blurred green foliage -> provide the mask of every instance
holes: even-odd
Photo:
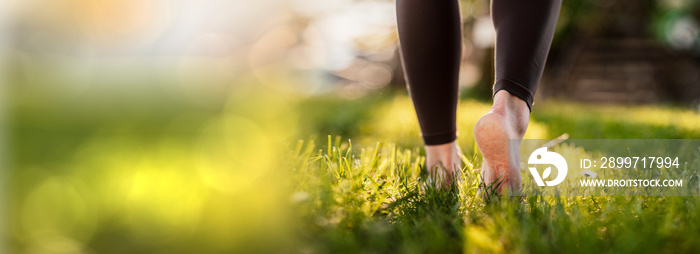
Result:
[[[464,97],[459,106],[459,142],[466,156],[466,168],[456,194],[433,192],[418,194],[417,179],[424,160],[418,125],[410,100],[405,91],[365,89],[370,95],[351,100],[344,96],[307,96],[312,91],[323,91],[326,80],[306,80],[283,60],[292,52],[308,58],[290,47],[302,43],[308,19],[285,17],[301,24],[280,27],[258,41],[250,39],[261,62],[253,66],[246,50],[217,52],[225,57],[129,56],[122,58],[103,48],[94,56],[74,56],[55,48],[91,48],[89,41],[61,39],[61,25],[49,19],[17,28],[17,41],[10,60],[6,126],[3,219],[4,253],[305,253],[582,252],[699,252],[700,205],[696,197],[526,197],[522,201],[498,200],[487,204],[475,195],[480,164],[471,130],[478,118],[490,109],[489,103]],[[549,101],[536,104],[526,138],[551,139],[567,132],[571,138],[671,138],[700,139],[700,116],[691,110],[666,106],[631,106],[585,105],[562,101]],[[571,46],[567,42],[597,31],[598,22],[616,1],[594,0],[565,0],[553,48]],[[669,26],[681,17],[697,16],[697,1],[626,1],[643,7],[642,18],[652,18],[653,26],[643,26],[665,40]],[[474,18],[488,15],[488,1],[463,1],[466,27],[473,25]],[[398,64],[383,64],[381,69],[391,74]],[[94,32],[115,33],[109,29],[93,27]],[[489,98],[491,81],[481,91]],[[393,37],[381,42],[383,46],[392,45]],[[474,61],[493,58],[483,55]]]
[[[6,172],[7,186],[5,233],[8,253],[260,253],[453,252],[634,252],[697,251],[700,216],[698,197],[526,197],[522,202],[498,201],[488,204],[476,196],[478,160],[471,131],[474,121],[489,109],[489,104],[469,100],[461,101],[459,115],[460,141],[468,161],[457,195],[433,192],[419,196],[416,182],[423,160],[417,122],[406,92],[380,94],[351,100],[329,97],[297,98],[258,88],[240,88],[222,110],[198,110],[167,103],[138,110],[118,109],[94,110],[76,101],[65,104],[16,103],[11,109],[8,150],[12,164]],[[573,138],[700,138],[700,114],[674,107],[635,107],[582,105],[563,102],[549,102],[536,105],[527,138],[554,138],[566,132]]]

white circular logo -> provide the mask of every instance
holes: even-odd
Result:
[[[547,164],[552,165],[556,168],[558,172],[556,178],[553,180],[544,182],[543,179],[545,179],[550,175],[551,171],[551,167],[547,167],[544,171],[541,177],[539,173],[535,167],[528,167],[535,180],[539,186],[545,186],[545,182],[547,186],[554,186],[560,184],[565,179],[568,170],[568,166],[565,159],[559,154],[555,152],[548,152],[546,147],[542,147],[535,150],[530,156],[528,160],[528,164],[538,165],[539,164]]]

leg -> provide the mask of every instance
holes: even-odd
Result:
[[[491,13],[496,31],[496,45],[495,62],[496,81],[494,85],[494,103],[492,109],[477,122],[474,133],[480,150],[483,156],[482,172],[487,186],[497,178],[501,176],[504,181],[501,186],[508,186],[509,190],[516,192],[521,190],[519,152],[508,153],[508,141],[519,142],[523,137],[526,131],[536,89],[541,77],[553,36],[554,30],[561,5],[561,0],[492,0],[491,7]]]
[[[417,114],[426,150],[426,166],[431,169],[440,164],[444,165],[450,176],[454,167],[461,167],[460,151],[456,143],[456,110],[458,98],[458,78],[461,55],[461,20],[458,0],[397,0],[397,17],[400,42],[400,49],[410,94]],[[448,184],[452,181],[448,175],[443,183]]]

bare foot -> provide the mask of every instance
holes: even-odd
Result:
[[[494,97],[494,103],[490,111],[480,118],[475,125],[474,133],[478,147],[483,156],[482,173],[485,186],[489,186],[497,180],[503,182],[496,191],[501,194],[505,185],[511,193],[518,193],[521,189],[521,180],[519,167],[520,163],[519,144],[525,133],[529,122],[529,110],[525,101],[511,94],[505,90],[499,90]],[[509,140],[516,143],[518,149],[509,154]]]
[[[455,181],[454,176],[458,173],[462,166],[461,155],[461,151],[456,141],[454,141],[449,143],[437,145],[425,145],[426,155],[426,169],[428,173],[428,182],[444,188],[449,188],[451,184]]]

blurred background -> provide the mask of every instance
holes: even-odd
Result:
[[[408,129],[406,136],[370,136],[363,141],[361,134],[385,129],[372,125],[353,126],[355,120],[367,117],[388,96],[405,96],[405,83],[398,53],[394,1],[376,0],[203,0],[199,1],[137,0],[5,0],[0,3],[0,105],[1,123],[3,247],[7,253],[181,253],[278,250],[294,244],[294,222],[289,200],[304,199],[304,192],[294,192],[280,166],[298,139],[322,140],[328,135],[341,135],[372,145],[378,137],[407,146],[420,144],[411,105],[399,111],[384,111]],[[700,110],[700,0],[565,0],[536,102],[559,101],[617,105],[660,105],[676,107],[691,113]],[[493,82],[493,31],[487,0],[462,0],[464,37],[460,84],[464,101],[487,103]],[[700,123],[688,119],[678,133],[696,128]]]

